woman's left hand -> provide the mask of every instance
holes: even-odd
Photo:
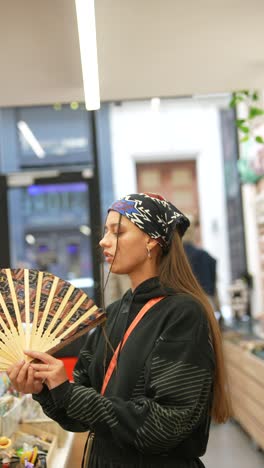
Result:
[[[68,377],[64,365],[62,361],[53,357],[46,353],[37,352],[33,351],[23,351],[26,355],[34,359],[41,361],[37,363],[31,361],[30,365],[34,370],[34,377],[39,380],[40,380],[46,384],[50,390],[58,386],[68,380]]]

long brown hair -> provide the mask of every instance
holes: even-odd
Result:
[[[205,311],[210,326],[216,363],[214,381],[214,393],[212,407],[212,416],[215,421],[219,423],[225,422],[231,415],[231,406],[226,372],[224,362],[221,332],[213,310],[211,305],[193,273],[183,247],[182,241],[177,231],[173,237],[171,245],[168,253],[163,255],[160,259],[159,266],[159,276],[161,284],[172,288],[177,292],[189,294],[197,300],[202,306]]]

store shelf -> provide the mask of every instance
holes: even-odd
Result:
[[[61,468],[65,468],[67,467],[71,452],[75,434],[71,432],[68,432],[66,437],[64,446],[57,448],[57,449],[51,462],[49,468],[56,468],[60,467]]]
[[[58,423],[49,419],[37,419],[30,421],[26,421],[20,425],[21,429],[28,431],[33,433],[36,432],[44,431],[52,435],[56,438],[56,448],[53,452],[49,460],[48,468],[66,468],[71,454],[75,434],[71,432],[65,430],[60,427]]]
[[[13,406],[5,415],[0,417],[0,426],[1,430],[0,434],[11,438],[13,448],[17,445],[22,447],[24,442],[32,445],[32,438],[38,439],[43,448],[47,453],[47,464],[48,468],[69,468],[73,466],[70,460],[75,439],[75,434],[71,432],[67,431],[60,427],[58,423],[48,418],[23,419],[23,422],[20,422],[22,412],[22,408],[28,401],[26,395],[20,399],[16,398],[14,401]]]

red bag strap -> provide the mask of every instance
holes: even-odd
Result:
[[[160,296],[162,297],[157,297],[149,300],[141,309],[133,321],[128,328],[126,332],[122,341],[118,345],[110,362],[106,373],[104,379],[101,391],[102,396],[103,395],[111,377],[117,365],[117,358],[120,350],[121,351],[127,340],[130,335],[135,328],[143,317],[149,310],[153,306],[164,298],[164,296]]]

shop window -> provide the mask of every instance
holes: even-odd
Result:
[[[52,166],[86,164],[93,161],[91,124],[89,113],[85,110],[84,106],[80,106],[73,111],[70,106],[66,105],[58,108],[50,106],[20,108],[16,110],[16,121],[18,141],[18,148],[20,168],[27,167]]]

